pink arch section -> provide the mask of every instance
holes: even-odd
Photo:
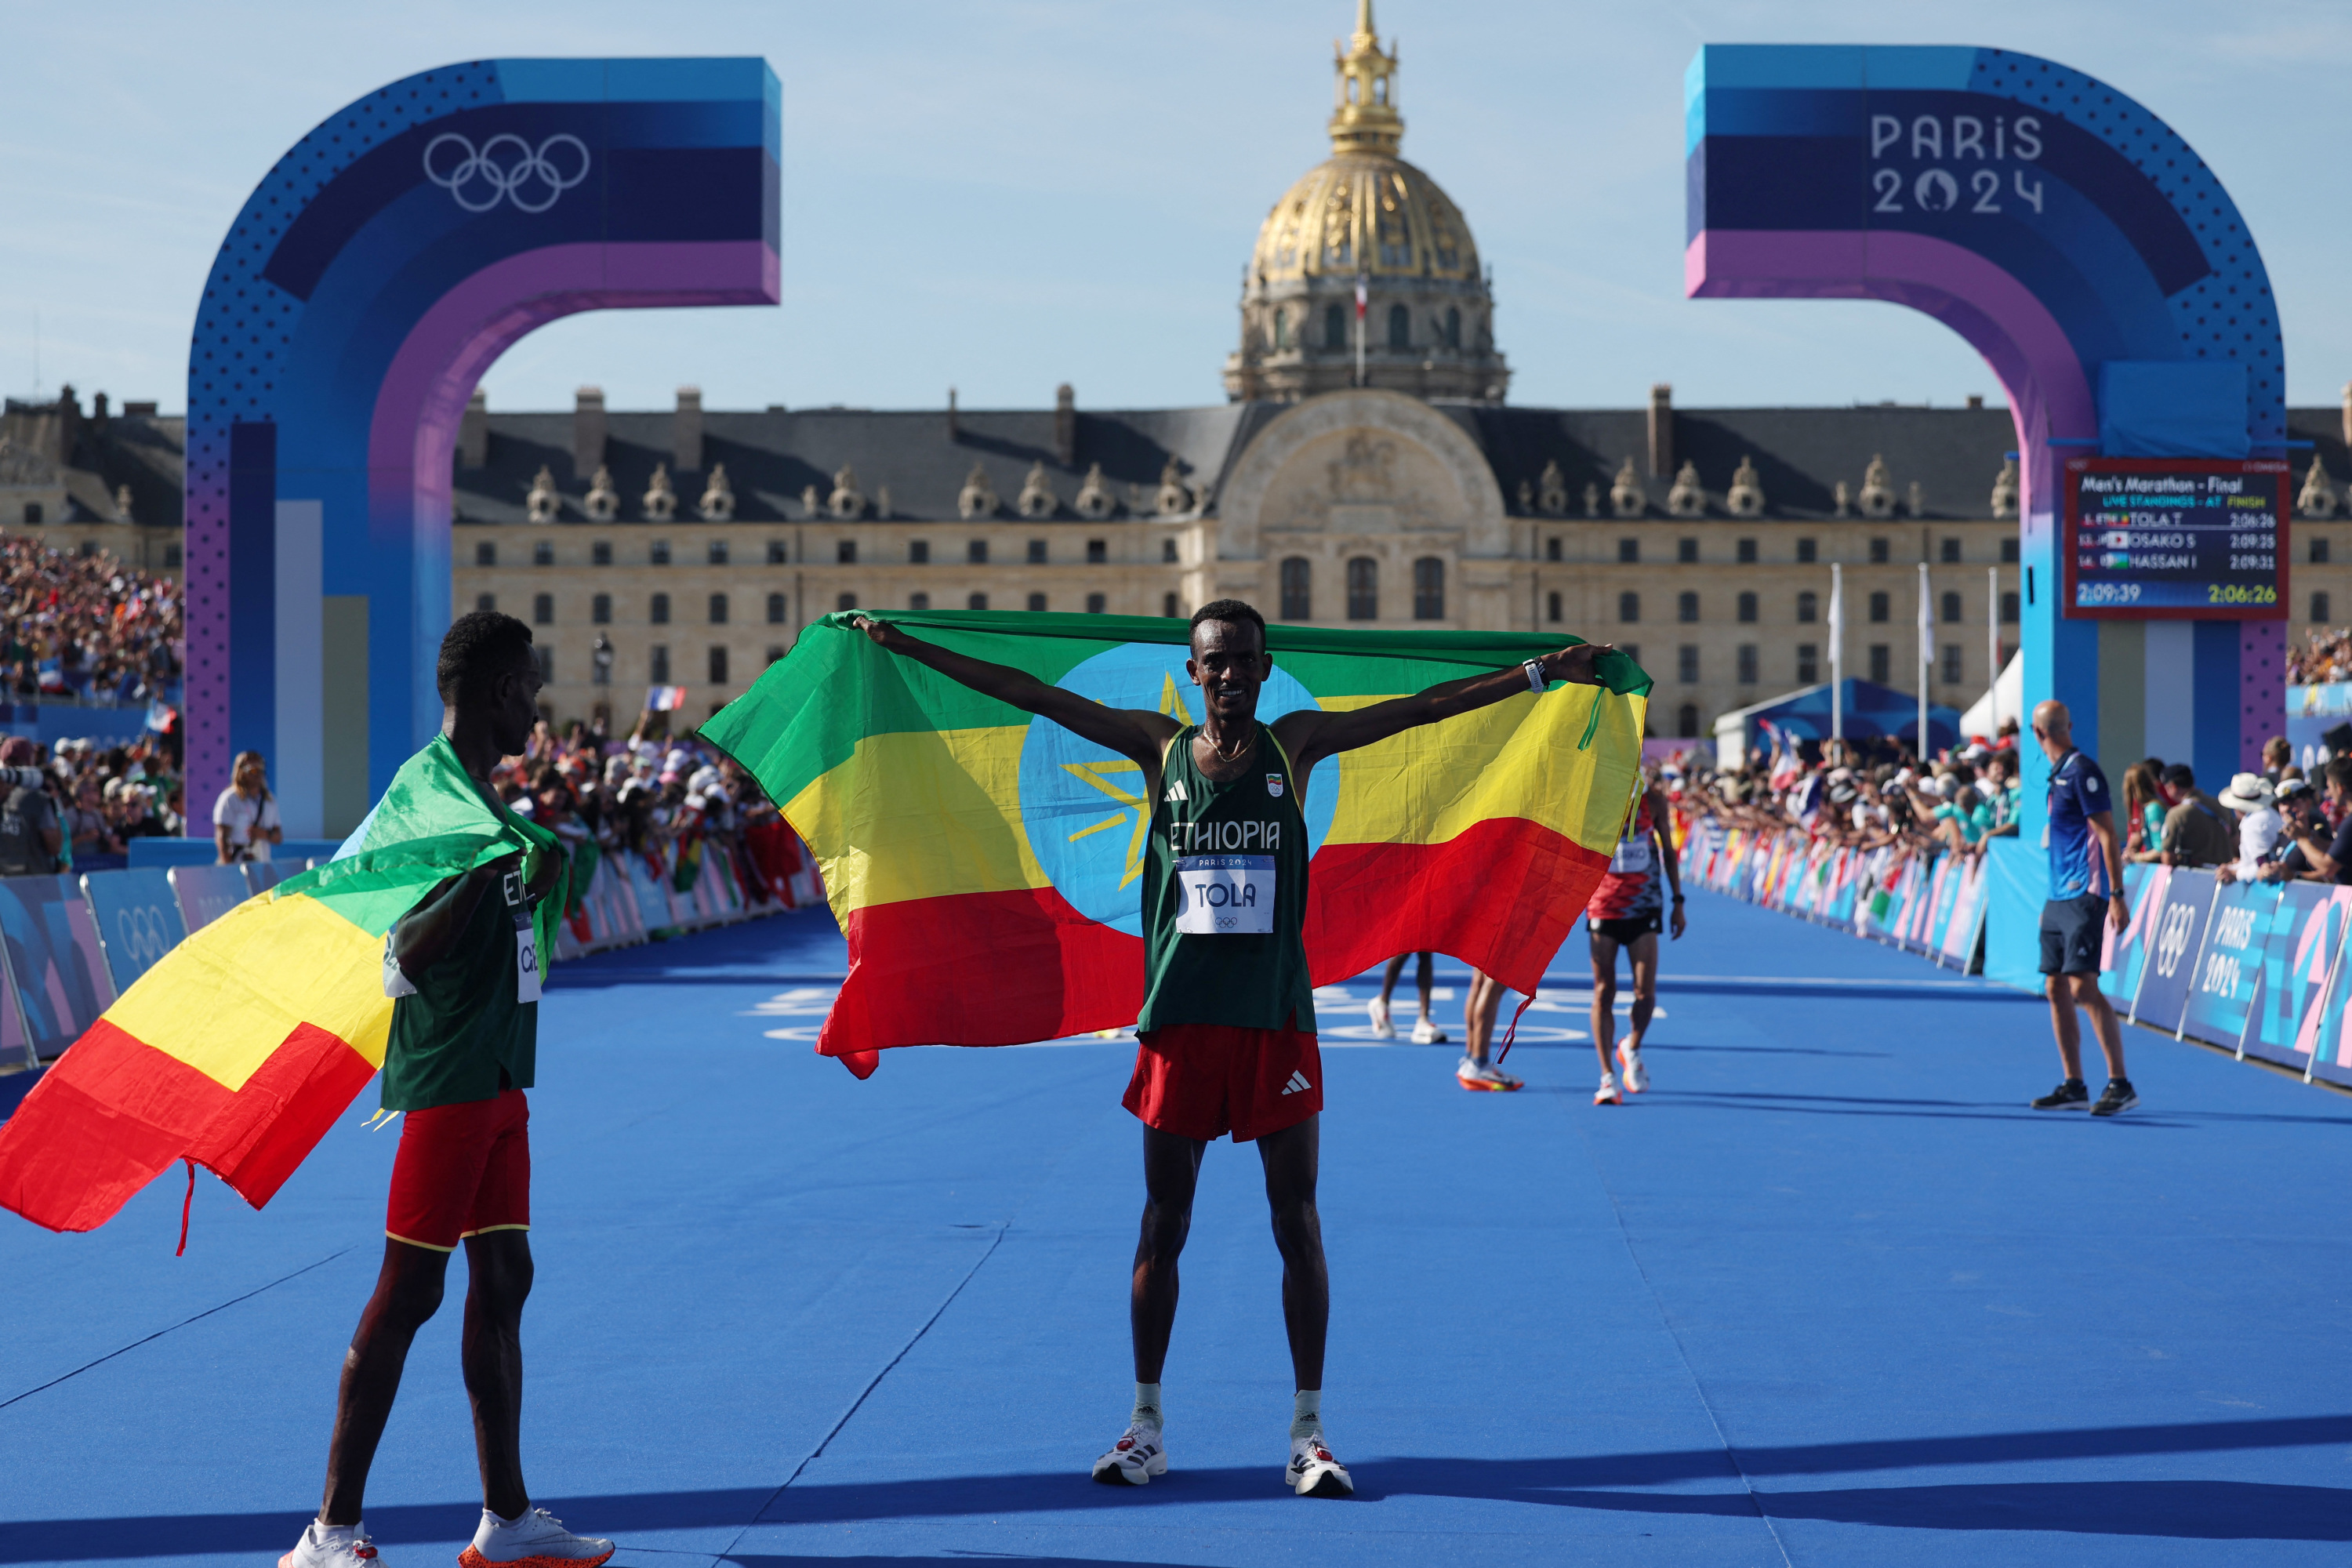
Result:
[[[1688,297],[1872,299],[1905,305],[1941,321],[1974,347],[1993,369],[2009,400],[2019,439],[2030,526],[2046,527],[2056,503],[2056,465],[2047,459],[2047,439],[2097,436],[2096,410],[2085,369],[2055,317],[2014,277],[1974,252],[1932,237],[1897,232],[1706,230],[1685,248],[1685,288]]]

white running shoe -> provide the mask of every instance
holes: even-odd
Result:
[[[1412,1037],[1412,1043],[1419,1045],[1447,1043],[1448,1036],[1427,1018],[1423,1018],[1416,1025]]]
[[[314,1519],[307,1527],[295,1548],[279,1558],[279,1568],[382,1568],[382,1561],[361,1524],[330,1527]]]
[[[1391,1019],[1389,1005],[1384,1000],[1375,997],[1369,1002],[1368,1008],[1371,1030],[1375,1037],[1391,1040],[1395,1037],[1395,1030]]]
[[[1169,1470],[1161,1428],[1132,1423],[1112,1448],[1096,1461],[1091,1473],[1093,1480],[1107,1485],[1145,1486],[1153,1476],[1163,1475]]]
[[[1353,1484],[1348,1470],[1339,1463],[1326,1446],[1324,1436],[1318,1432],[1309,1436],[1293,1439],[1285,1480],[1297,1496],[1326,1498],[1346,1498],[1352,1495]]]
[[[457,1557],[461,1568],[595,1568],[613,1555],[616,1548],[612,1541],[572,1534],[544,1509],[532,1508],[511,1523],[501,1521],[486,1508],[473,1541]]]
[[[1592,1101],[1596,1106],[1622,1104],[1617,1080],[1613,1073],[1604,1070]]]
[[[1623,1072],[1623,1089],[1628,1095],[1646,1092],[1650,1086],[1649,1077],[1638,1050],[1622,1043],[1617,1048],[1616,1055]]]
[[[1456,1077],[1462,1088],[1473,1091],[1506,1092],[1517,1090],[1523,1087],[1522,1081],[1501,1071],[1492,1061],[1475,1062],[1466,1056],[1457,1063]]]

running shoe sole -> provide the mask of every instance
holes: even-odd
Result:
[[[1342,1478],[1338,1470],[1325,1468],[1307,1489],[1296,1491],[1297,1496],[1329,1499],[1344,1499],[1352,1496],[1352,1484]]]
[[[1097,1483],[1110,1486],[1139,1487],[1147,1484],[1152,1476],[1165,1476],[1169,1468],[1166,1454],[1162,1451],[1153,1455],[1144,1463],[1140,1478],[1130,1475],[1130,1468],[1119,1466],[1110,1455],[1097,1461],[1091,1477]]]
[[[1596,1094],[1593,1103],[1597,1106],[1611,1106],[1622,1104],[1620,1096],[1614,1092],[1604,1094]]]
[[[2134,1094],[2112,1103],[2104,1098],[2095,1105],[2091,1108],[2091,1114],[2095,1117],[2110,1117],[2136,1108],[2139,1103],[2138,1098]]]
[[[1629,1095],[1645,1092],[1649,1087],[1645,1070],[1642,1070],[1638,1058],[1628,1061],[1629,1053],[1622,1046],[1615,1053],[1622,1070],[1622,1082],[1624,1092]]]
[[[460,1568],[598,1568],[613,1556],[617,1546],[592,1558],[574,1558],[536,1554],[502,1562],[495,1562],[484,1556],[470,1543],[459,1554],[457,1559]]]
[[[1465,1090],[1476,1092],[1510,1092],[1519,1090],[1523,1086],[1522,1081],[1506,1078],[1500,1081],[1491,1081],[1464,1078],[1457,1075],[1457,1083]]]

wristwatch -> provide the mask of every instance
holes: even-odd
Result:
[[[1541,658],[1526,660],[1522,667],[1528,675],[1531,690],[1540,695],[1548,687],[1548,679],[1544,670]]]

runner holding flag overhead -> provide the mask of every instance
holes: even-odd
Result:
[[[1348,1497],[1353,1481],[1325,1444],[1319,1407],[1329,1295],[1316,1200],[1322,1081],[1305,939],[1308,834],[1304,807],[1309,776],[1323,759],[1561,681],[1592,685],[1599,647],[1579,644],[1507,668],[1350,710],[1297,709],[1265,725],[1255,719],[1261,687],[1275,674],[1262,616],[1246,604],[1222,599],[1192,616],[1187,671],[1205,710],[1197,725],[1164,712],[1110,708],[1013,667],[972,658],[862,616],[856,625],[877,644],[976,691],[1061,725],[1139,767],[1150,812],[1141,887],[1145,976],[1138,1060],[1124,1102],[1143,1122],[1146,1200],[1132,1277],[1130,1315],[1137,1392],[1130,1425],[1092,1471],[1105,1484],[1142,1485],[1168,1469],[1160,1385],[1178,1300],[1178,1271],[1205,1144],[1222,1134],[1258,1142],[1284,1276],[1282,1298],[1297,1390],[1286,1483],[1300,1496]]]

